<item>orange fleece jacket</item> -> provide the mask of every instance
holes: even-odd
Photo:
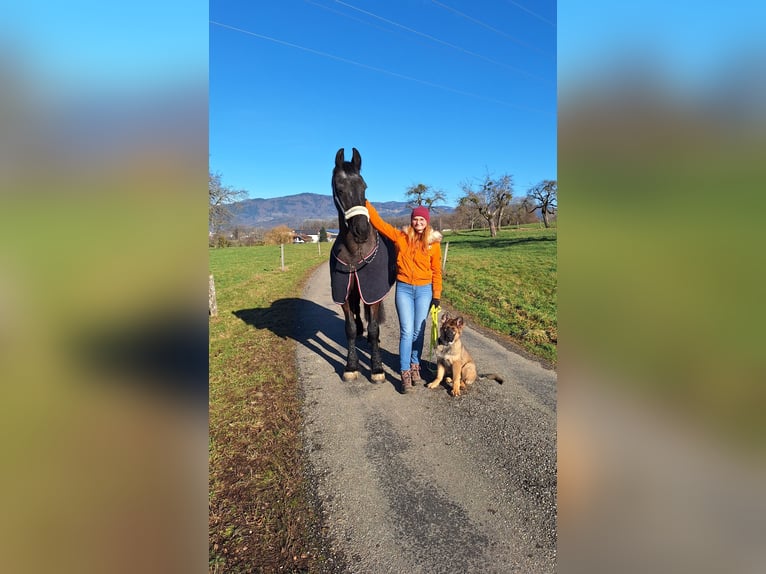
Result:
[[[412,285],[421,285],[432,284],[433,298],[440,299],[442,290],[441,253],[440,244],[442,234],[432,229],[429,235],[427,252],[409,246],[407,233],[403,230],[395,227],[382,219],[370,202],[366,201],[371,223],[380,233],[392,241],[396,248],[397,270],[397,280]]]

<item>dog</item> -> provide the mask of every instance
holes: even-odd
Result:
[[[452,383],[451,395],[455,397],[460,396],[461,390],[472,384],[477,378],[485,378],[494,380],[501,384],[503,383],[503,378],[494,373],[478,375],[475,362],[461,340],[461,336],[464,325],[464,321],[462,317],[453,318],[446,312],[441,320],[437,348],[436,346],[437,369],[436,378],[426,386],[431,390],[439,386],[447,373],[451,373],[451,377],[447,376],[446,381]]]

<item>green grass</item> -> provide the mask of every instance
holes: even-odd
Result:
[[[305,279],[311,270],[327,258],[330,246],[322,245],[321,256],[316,245],[285,245],[285,271],[281,269],[279,246],[220,249],[210,250],[210,271],[215,277],[218,316],[210,319],[209,368],[209,506],[209,558],[210,572],[312,571],[323,558],[313,539],[317,517],[305,490],[300,439],[301,418],[295,362],[295,342],[281,338],[268,328],[257,328],[240,319],[234,311],[268,309],[275,300],[299,296]],[[290,308],[274,309],[272,321],[293,321]]]
[[[441,252],[448,250],[442,298],[445,303],[482,326],[511,337],[529,352],[555,364],[557,360],[557,230],[553,228],[545,229],[538,226],[518,229],[501,229],[495,238],[490,238],[488,231],[465,231],[445,234]]]
[[[763,317],[763,231],[749,216],[763,205],[764,143],[761,135],[749,142],[707,131],[717,125],[714,121],[686,132],[647,124],[643,129],[671,134],[671,138],[615,134],[603,129],[573,137],[558,170],[567,174],[567,240],[561,249],[562,320],[576,337],[568,338],[568,352],[578,360],[578,369],[599,375],[588,378],[620,387],[644,401],[662,404],[662,411],[674,413],[739,448],[764,450],[766,443],[763,406],[766,395],[766,364],[760,327]],[[729,193],[722,202],[721,189]]]
[[[294,340],[281,338],[273,325],[296,320],[290,305],[272,305],[276,301],[299,297],[310,272],[329,257],[329,244],[312,244],[284,246],[286,271],[282,271],[279,246],[244,247],[209,250],[209,266],[215,280],[219,316],[210,319],[209,368],[209,567],[211,572],[316,571],[327,557],[315,535],[320,521],[306,490],[300,432],[302,425]],[[486,231],[451,233],[444,237],[449,246],[443,297],[445,304],[466,316],[467,320],[516,338],[527,350],[549,360],[556,360],[556,231],[533,228],[501,231],[495,239]],[[265,310],[269,311],[263,327],[256,327],[233,314],[241,310],[262,318]]]

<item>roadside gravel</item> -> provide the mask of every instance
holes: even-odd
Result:
[[[387,318],[380,332],[387,380],[373,385],[369,380],[369,355],[366,340],[357,342],[363,369],[357,382],[342,382],[346,351],[342,312],[330,297],[328,265],[323,265],[315,272],[304,290],[300,322],[296,326],[297,360],[304,401],[304,443],[310,463],[310,479],[324,520],[324,535],[335,557],[327,571],[358,573],[544,573],[556,571],[556,372],[509,350],[500,338],[489,338],[468,326],[462,335],[481,372],[498,372],[506,379],[502,385],[490,380],[478,380],[461,398],[450,397],[445,386],[432,390],[421,387],[406,395],[399,394],[397,378],[398,323],[391,290],[385,302]],[[423,378],[434,378],[427,361]]]

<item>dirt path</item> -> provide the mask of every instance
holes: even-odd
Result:
[[[342,313],[330,297],[328,264],[324,265],[313,275],[304,292],[297,330],[299,375],[305,397],[305,442],[329,537],[335,551],[345,559],[345,571],[356,573],[531,573],[554,572],[556,554],[556,374],[472,330],[464,330],[464,340],[482,372],[498,372],[506,378],[504,385],[485,380],[476,382],[461,398],[451,398],[444,386],[434,390],[422,388],[401,396],[396,387],[398,325],[392,289],[385,301],[387,319],[380,332],[387,380],[377,384],[370,383],[367,341],[358,342],[362,372],[359,380],[347,384],[341,379],[346,353]],[[425,379],[434,378],[426,369]]]

